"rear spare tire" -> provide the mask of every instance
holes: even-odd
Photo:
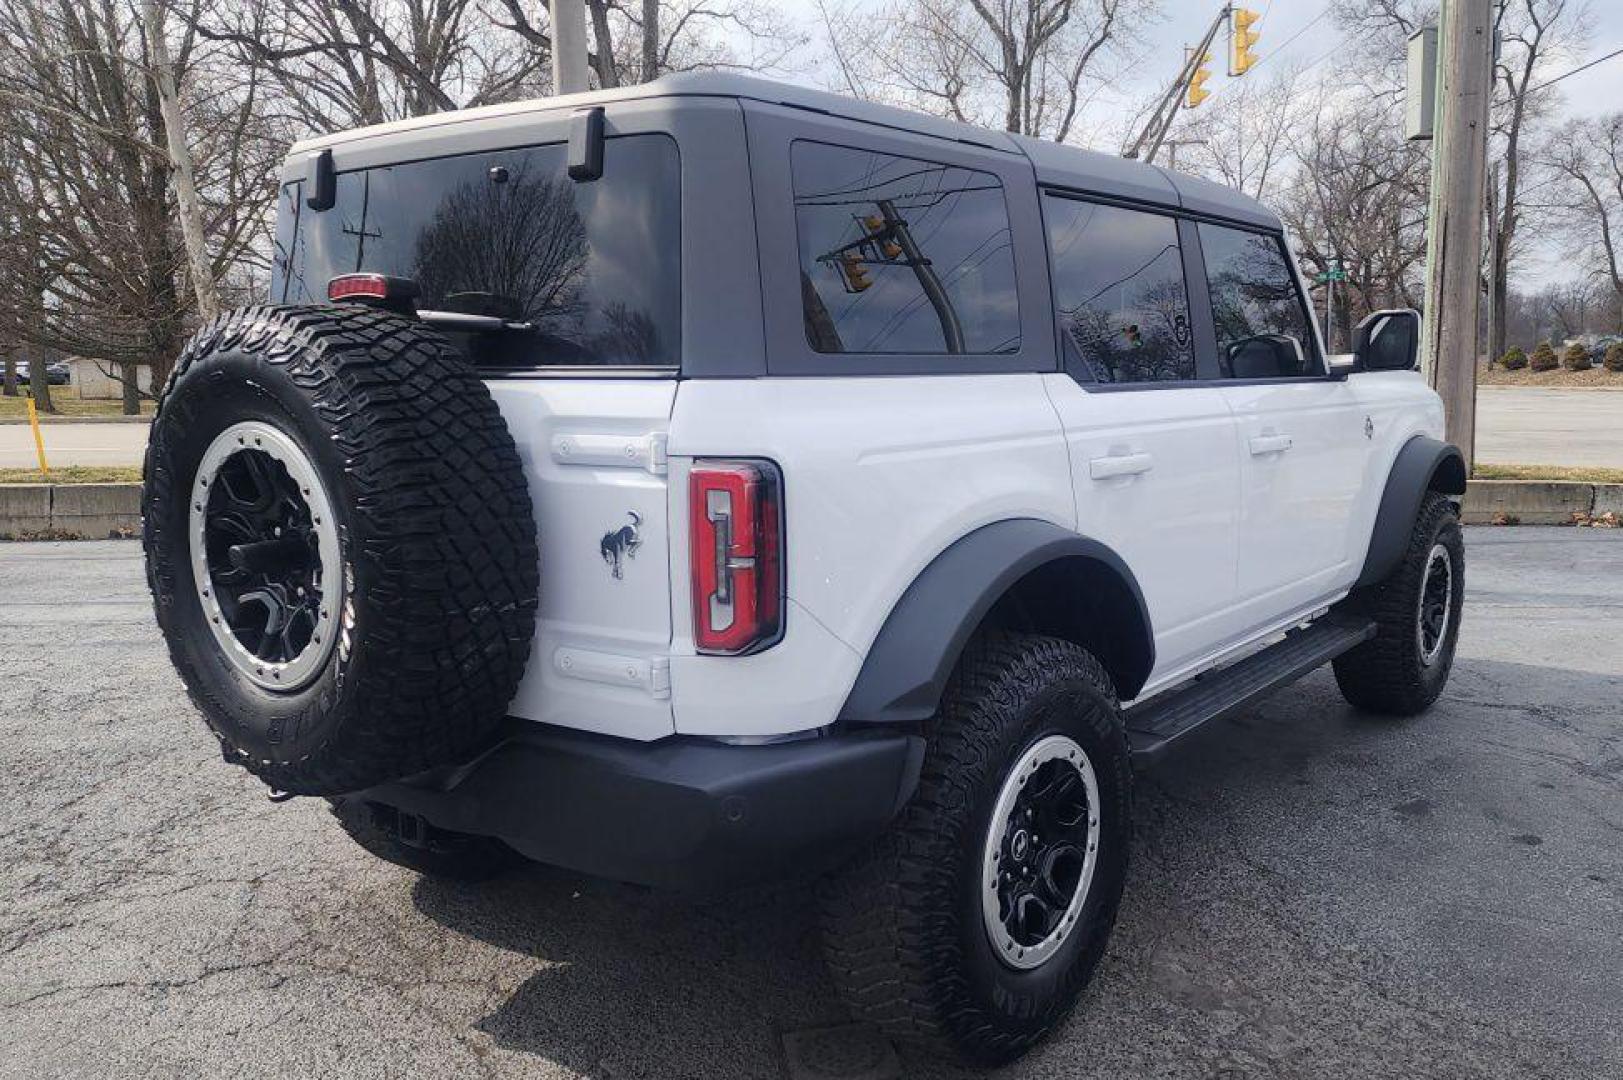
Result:
[[[145,460],[143,504],[145,560],[157,618],[174,664],[229,761],[243,765],[277,791],[316,795],[342,794],[465,759],[489,743],[520,680],[530,649],[537,603],[537,543],[526,481],[516,447],[495,404],[470,364],[437,333],[404,317],[357,307],[247,308],[212,321],[187,344],[158,405]]]

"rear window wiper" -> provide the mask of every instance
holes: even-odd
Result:
[[[416,314],[418,319],[432,326],[442,329],[469,332],[504,332],[533,333],[537,331],[537,325],[531,321],[508,319],[497,316],[440,310],[418,310]]]

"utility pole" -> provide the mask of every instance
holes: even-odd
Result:
[[[934,309],[941,324],[946,352],[959,355],[966,351],[964,338],[960,320],[930,260],[923,255],[904,220],[890,199],[882,199],[877,202],[885,225],[900,247],[907,264],[911,266],[922,290]]]
[[[1179,104],[1196,72],[1202,65],[1220,29],[1228,22],[1232,8],[1226,3],[1220,10],[1197,47],[1190,51],[1177,78],[1158,104],[1144,128],[1122,155],[1129,159],[1138,159],[1142,153],[1144,161],[1152,164],[1175,119]]]
[[[1443,399],[1447,439],[1461,449],[1468,472],[1474,460],[1474,423],[1486,146],[1493,72],[1493,33],[1492,0],[1443,0],[1440,16],[1438,84],[1427,247],[1426,307],[1421,359],[1424,376]]]
[[[219,307],[212,267],[205,244],[202,211],[195,183],[193,163],[164,29],[164,6],[157,0],[143,0],[142,20],[147,42],[150,67],[165,131],[183,243],[185,247],[199,314],[205,321],[218,315]]]
[[[554,94],[567,94],[588,90],[587,63],[586,20],[583,0],[550,0],[552,39],[552,61]]]

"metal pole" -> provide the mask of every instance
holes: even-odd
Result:
[[[1502,352],[1506,343],[1495,335],[1498,307],[1495,283],[1499,248],[1498,207],[1499,164],[1496,160],[1492,166],[1487,191],[1487,205],[1488,259],[1486,337],[1488,345],[1488,361],[1490,365],[1497,359],[1496,350]]]
[[[953,354],[965,353],[965,345],[960,321],[932,265],[918,247],[905,221],[898,213],[892,201],[887,199],[876,201],[887,228],[894,237],[915,274],[923,291],[935,310],[941,325],[947,352]]]
[[[1326,274],[1326,295],[1325,348],[1327,352],[1333,353],[1333,332],[1335,271],[1337,263],[1333,256],[1328,260]]]
[[[1444,401],[1446,438],[1460,448],[1469,471],[1474,458],[1474,422],[1486,145],[1493,67],[1492,0],[1444,0],[1440,17],[1436,139],[1434,144],[1427,256],[1426,326],[1423,336],[1422,371]]]
[[[552,59],[554,94],[574,93],[588,90],[586,25],[584,0],[550,0],[552,31]]]

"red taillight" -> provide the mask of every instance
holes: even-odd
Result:
[[[410,303],[417,295],[416,283],[408,279],[373,273],[354,273],[332,277],[328,283],[327,294],[330,302],[351,301],[375,302],[386,305]]]
[[[778,470],[771,462],[748,460],[700,460],[692,469],[689,482],[690,544],[695,646],[700,653],[731,655],[753,651],[773,644],[781,636],[783,592],[782,553],[782,484]]]

